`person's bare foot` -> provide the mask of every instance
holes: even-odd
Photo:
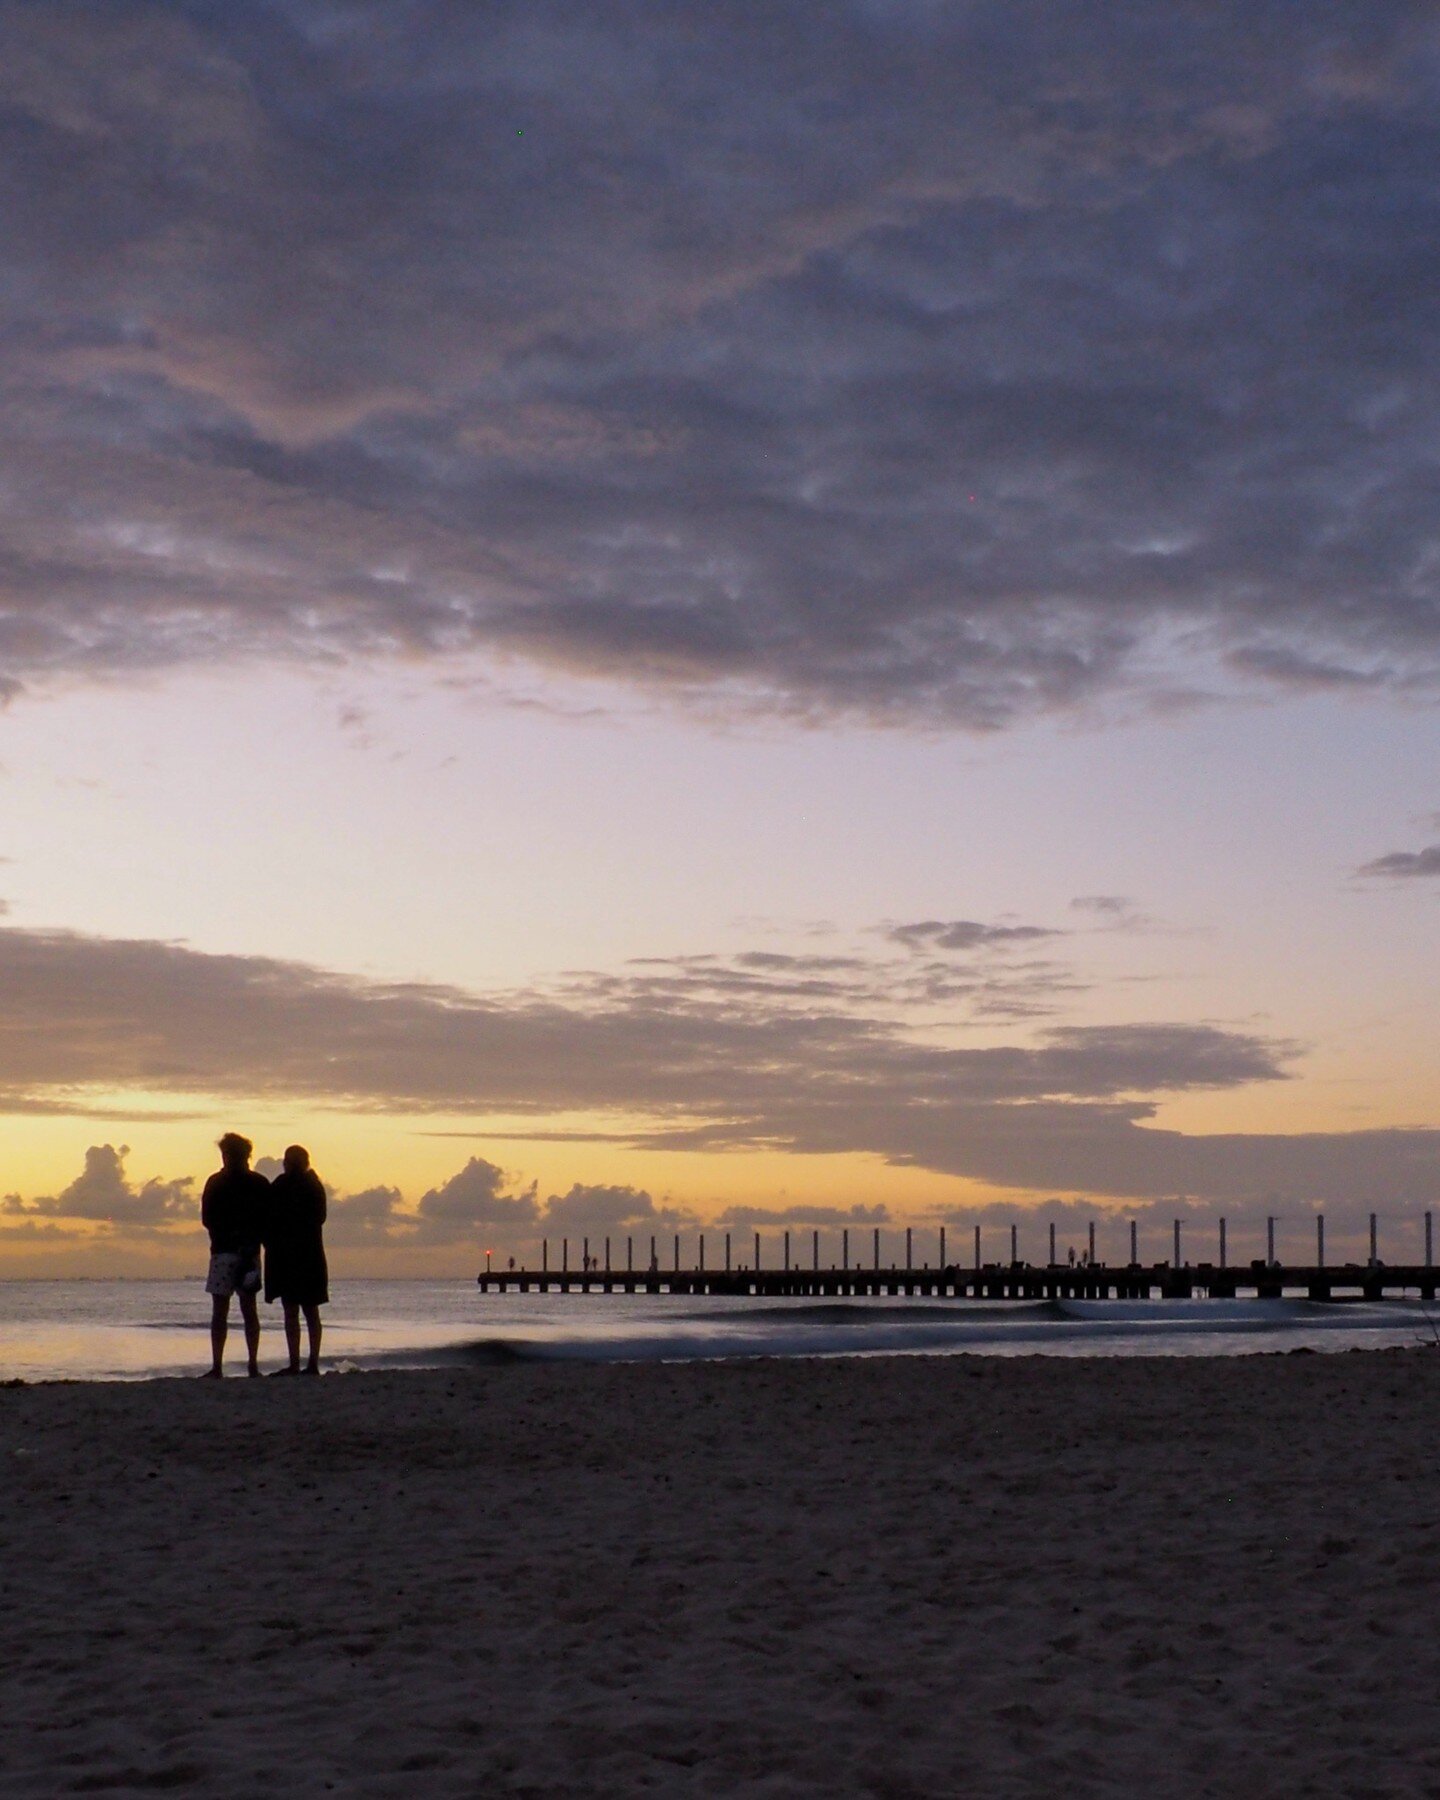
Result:
[[[272,1372],[270,1378],[289,1377],[293,1377],[299,1375],[300,1371],[299,1366],[288,1366]]]
[[[211,1368],[200,1375],[197,1379],[208,1380],[217,1380],[222,1378],[222,1370],[218,1368]]]
[[[311,1363],[304,1368],[303,1373],[308,1376],[319,1376],[320,1372],[319,1364]]]
[[[248,1368],[247,1373],[250,1378],[258,1378],[261,1373],[257,1364],[251,1363]]]

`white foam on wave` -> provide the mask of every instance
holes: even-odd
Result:
[[[1293,1324],[1308,1316],[1309,1301],[1282,1299],[1209,1299],[1205,1298],[1096,1300],[1062,1298],[1054,1302],[1055,1310],[1064,1317],[1084,1321],[1187,1326],[1202,1324],[1207,1329],[1216,1329],[1230,1322],[1254,1329]]]
[[[1355,1343],[1422,1342],[1428,1333],[1423,1309],[1398,1303],[1330,1305],[1302,1300],[1176,1301],[1068,1301],[1020,1308],[1005,1318],[989,1307],[975,1314],[958,1305],[943,1317],[934,1308],[902,1321],[890,1310],[865,1321],[796,1316],[768,1310],[721,1319],[695,1314],[603,1324],[593,1317],[568,1329],[521,1325],[420,1353],[389,1348],[363,1359],[370,1366],[447,1362],[582,1361],[587,1362],[954,1354],[1010,1355],[1021,1354],[1229,1354],[1281,1347],[1343,1349]]]
[[[1191,1330],[1273,1330],[1290,1328],[1348,1330],[1423,1327],[1429,1315],[1423,1303],[1403,1301],[1314,1301],[1303,1298],[1249,1298],[1217,1299],[1193,1298],[1108,1300],[1060,1299],[1053,1304],[1061,1317],[1089,1323]]]

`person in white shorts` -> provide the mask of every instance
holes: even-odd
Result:
[[[223,1167],[208,1178],[202,1196],[201,1219],[209,1234],[211,1253],[205,1291],[212,1297],[211,1337],[212,1364],[204,1379],[221,1379],[232,1295],[238,1298],[248,1351],[248,1374],[257,1377],[260,1328],[257,1299],[261,1283],[260,1251],[265,1226],[269,1182],[249,1166],[254,1146],[238,1133],[226,1133],[219,1141]]]

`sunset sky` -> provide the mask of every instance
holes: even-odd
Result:
[[[1155,1256],[1179,1213],[1206,1244],[1224,1213],[1235,1259],[1259,1253],[1268,1214],[1298,1256],[1324,1208],[1338,1254],[1378,1209],[1390,1260],[1419,1254],[1421,1213],[1440,1204],[1440,23],[1426,4],[1098,0],[644,0],[0,0],[0,1110],[0,1273],[184,1273],[204,1263],[197,1194],[222,1129],[247,1130],[265,1158],[303,1140],[333,1195],[329,1237],[342,1272],[470,1274],[486,1248],[530,1257],[540,1236],[769,1229],[937,1227],[1082,1231],[1136,1218]]]

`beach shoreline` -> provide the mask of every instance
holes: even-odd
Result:
[[[1075,1301],[847,1297],[843,1299],[478,1294],[472,1283],[453,1281],[347,1283],[340,1303],[326,1311],[324,1360],[330,1369],[467,1368],[513,1360],[642,1361],[863,1354],[1232,1355],[1306,1347],[1329,1352],[1435,1341],[1435,1310],[1419,1301],[1283,1298]],[[116,1281],[86,1284],[0,1284],[0,1377],[128,1379],[196,1374],[209,1362],[208,1303],[192,1285]],[[268,1308],[262,1313],[261,1366],[270,1370],[286,1358],[279,1318]],[[243,1366],[245,1345],[233,1319],[226,1367]]]
[[[0,1792],[16,1796],[178,1789],[199,1794],[886,1796],[1075,1794],[1440,1794],[1440,1751],[1425,1729],[1440,1673],[1433,1626],[1440,1530],[1433,1501],[1440,1356],[1390,1350],[1214,1358],[875,1357],[634,1364],[528,1363],[285,1381],[36,1382],[0,1390],[0,1665],[8,1671]]]

